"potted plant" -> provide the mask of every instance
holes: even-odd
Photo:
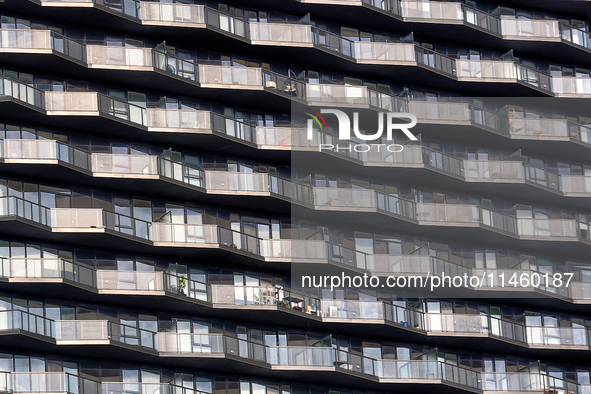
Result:
[[[186,280],[184,275],[181,275],[180,279],[179,280],[179,290],[180,294],[185,295],[186,295],[185,292],[186,284]]]

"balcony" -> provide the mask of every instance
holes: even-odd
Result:
[[[588,350],[590,335],[585,327],[544,327],[526,326],[516,322],[481,314],[450,314],[428,313],[382,301],[340,300],[321,299],[315,294],[269,285],[257,286],[211,285],[164,272],[97,270],[70,262],[59,259],[2,259],[2,277],[10,275],[20,283],[26,278],[35,280],[27,282],[40,284],[39,279],[69,278],[70,283],[84,284],[89,287],[96,287],[100,294],[163,296],[172,294],[199,301],[201,306],[226,309],[231,306],[253,310],[258,308],[294,312],[302,317],[329,322],[353,321],[365,324],[386,324],[422,335],[465,334],[492,339],[501,338],[509,340],[511,344],[534,349],[552,348],[562,350]],[[107,322],[81,321],[52,322],[17,310],[11,314],[7,311],[4,326],[8,329],[23,329],[52,337],[54,331],[58,340],[70,341],[87,340],[106,340],[112,337],[112,328],[102,328]],[[482,270],[463,267],[453,270],[453,263],[438,261],[444,265],[434,268],[428,261],[434,257],[424,256],[399,256],[422,258],[414,261],[427,262],[421,269],[456,275],[474,275],[488,279],[487,286],[500,285],[497,280],[501,273],[506,276],[504,284],[511,274],[532,273],[525,270]],[[408,273],[419,272],[414,264],[409,270],[403,269],[393,271]],[[109,335],[95,336],[82,334],[98,331]],[[588,294],[589,283],[573,282],[573,286],[586,286]],[[494,283],[490,282],[492,272],[496,274]],[[61,330],[60,325],[68,325]]]
[[[503,161],[489,160],[485,161],[471,160],[464,160],[464,173],[467,180],[472,181],[491,181],[499,180],[503,182],[511,181],[523,182],[524,178],[524,164],[520,161]]]
[[[199,65],[199,82],[202,87],[221,88],[228,87],[229,84],[233,88],[263,89],[262,76],[262,69],[259,68],[249,67],[214,66]]]
[[[97,68],[139,70],[144,70],[149,71],[153,70],[152,57],[152,48],[126,47],[120,47],[97,45],[86,45],[87,54],[86,56],[89,68]]]
[[[445,102],[432,102],[408,101],[364,87],[340,85],[307,84],[310,104],[319,104],[323,102],[329,102],[334,105],[357,105],[386,110],[408,107],[410,112],[416,115],[419,120],[419,128],[429,124],[473,126],[487,133],[493,133],[510,139],[579,141],[588,144],[591,140],[591,133],[587,127],[562,119],[545,119],[523,118],[514,113],[506,116],[488,111],[469,104]],[[245,143],[256,143],[256,127],[216,114],[210,113],[208,121],[208,111],[192,110],[168,110],[153,108],[145,109],[126,102],[98,94],[98,105],[93,92],[44,92],[12,80],[4,79],[0,89],[0,95],[32,105],[41,110],[45,109],[46,93],[49,101],[49,115],[103,116],[118,121],[131,122],[139,132],[145,127],[154,132],[170,132],[174,131],[218,134]],[[283,142],[278,134],[277,138],[273,133],[286,133],[286,130],[262,128],[258,135],[263,138],[262,142],[270,141],[280,147],[288,146],[289,141]],[[310,146],[303,130],[292,143],[301,146]],[[349,95],[343,97],[337,95]]]
[[[311,25],[279,23],[269,23],[249,22],[250,36],[251,43],[256,44],[291,46],[290,45],[301,47],[306,46],[306,45],[312,47],[312,32]]]
[[[144,177],[152,179],[158,179],[158,160],[157,156],[143,155],[111,154],[92,153],[92,171],[94,176],[123,177],[131,176],[135,178],[140,177]]]
[[[219,194],[240,194],[269,195],[269,175],[265,173],[244,173],[236,172],[214,171],[205,171],[205,186],[207,190]]]
[[[177,132],[189,132],[185,129],[198,130],[211,130],[212,126],[211,121],[211,113],[208,111],[192,110],[179,110],[155,108],[147,108],[147,117],[148,121],[147,125],[150,131]],[[151,3],[154,4],[161,4],[159,3]]]
[[[569,77],[565,76],[561,77],[555,76],[551,78],[552,86],[552,90],[556,96],[573,97],[579,97],[583,95],[591,94],[591,78],[587,77]]]
[[[103,221],[103,209],[92,209],[86,208],[82,209],[68,208],[51,208],[51,219],[52,231],[79,232],[84,232],[88,231],[93,232],[102,232],[105,228]]]
[[[358,63],[379,64],[416,63],[415,52],[415,45],[406,43],[392,43],[370,42],[353,42],[353,56]]]
[[[205,11],[204,6],[193,4],[169,3],[159,3],[142,1],[140,4],[141,24],[167,26],[192,27],[200,28],[205,27]]]
[[[578,225],[575,220],[563,219],[534,219],[518,218],[517,223],[518,234],[525,237],[564,238],[578,238]]]
[[[6,29],[2,29],[0,33],[0,51],[6,51],[15,52],[15,50],[19,52],[48,53],[52,53],[52,48],[51,35],[49,31],[35,30]]]
[[[45,108],[49,115],[78,115],[95,116],[99,115],[98,102],[98,94],[94,92],[60,92],[46,91],[45,94]]]
[[[502,34],[504,39],[536,40],[536,41],[545,40],[560,41],[561,36],[559,24],[558,20],[514,19],[506,19],[504,18],[500,20]]]
[[[430,22],[435,23],[443,21],[448,22],[454,21],[458,23],[463,23],[464,17],[462,6],[460,3],[441,2],[433,3],[424,3],[420,1],[406,1],[400,1],[401,13],[404,18],[408,20],[422,20],[426,19]]]
[[[161,223],[153,223],[154,241],[154,245],[185,245],[205,247],[217,247],[218,242],[218,227],[215,225],[189,224]]]

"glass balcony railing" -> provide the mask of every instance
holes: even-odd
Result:
[[[358,42],[354,42],[353,46],[354,50],[354,56],[358,61],[363,60],[369,61],[392,62],[412,62],[416,61],[415,56],[415,45],[407,43]]]
[[[154,233],[154,242],[159,243],[201,244],[218,244],[218,237],[217,226],[213,225],[193,224],[159,223],[153,223]]]
[[[158,50],[152,50],[152,63],[157,70],[165,71],[165,73],[174,75],[195,82],[199,80],[199,74],[198,65],[191,61],[186,60]]]
[[[278,288],[272,285],[262,286],[212,285],[211,286],[211,301],[213,305],[240,305],[263,306],[279,306],[289,309],[298,310],[313,315],[317,315],[320,308],[320,299],[313,297],[303,292],[295,292],[288,289]]]
[[[204,171],[187,165],[170,160],[162,156],[157,157],[158,174],[163,177],[185,184],[200,188],[204,187]]]
[[[193,4],[171,3],[150,2],[142,1],[140,4],[140,15],[142,22],[150,22],[150,24],[160,24],[164,25],[179,24],[183,26],[190,24],[201,25],[205,24],[205,7],[202,5]]]
[[[82,112],[89,113],[95,113],[99,111],[98,97],[98,93],[94,92],[66,92],[46,91],[45,96],[46,100],[45,107],[47,111],[70,113],[74,114]],[[108,96],[101,96],[106,98]]]
[[[310,25],[281,23],[266,23],[250,22],[248,23],[250,30],[250,40],[261,42],[275,42],[283,44],[285,43],[304,44],[312,44],[312,31]]]
[[[484,161],[480,160],[464,160],[464,174],[467,179],[473,178],[476,179],[489,179],[493,180],[497,179],[516,180],[524,180],[524,164],[520,161],[508,161],[488,160]]]
[[[86,394],[103,394],[107,393],[116,394],[123,394],[131,392],[138,394],[205,394],[204,392],[168,383],[117,382],[102,382],[78,376],[73,374],[62,372],[0,372],[0,391],[10,393],[47,393]]]
[[[55,325],[55,321],[20,310],[4,310],[0,312],[0,330],[4,330],[8,331],[13,330],[20,330],[48,337],[54,338],[56,330]]]
[[[591,78],[587,77],[553,76],[551,80],[552,84],[552,91],[559,94],[566,95],[586,95],[591,94]]]
[[[104,229],[105,227],[103,220],[103,210],[99,209],[81,208],[82,209],[70,208],[51,208],[51,224],[53,228],[72,229]]]
[[[53,229],[61,229],[61,231],[71,231],[75,232],[86,231],[100,231],[108,230],[113,231],[125,236],[130,236],[148,240],[153,239],[152,230],[152,223],[143,220],[120,214],[99,209],[85,208],[51,208],[51,221]]]
[[[132,271],[110,270],[97,270],[97,289],[105,291],[142,292],[167,292],[182,295],[203,301],[209,301],[211,297],[209,288],[207,284],[163,271]]]
[[[29,393],[33,392],[38,393],[57,393],[80,394],[101,394],[101,384],[96,381],[80,377],[69,373],[57,372],[13,372],[9,374],[8,382],[11,392],[16,393]]]
[[[306,83],[268,70],[262,69],[262,75],[263,85],[266,91],[268,91],[296,100],[305,101],[307,94]]]
[[[97,287],[96,272],[94,267],[85,266],[59,258],[0,258],[0,275],[5,278],[55,279],[64,279],[91,287]]]
[[[66,342],[95,341],[104,341],[108,340],[156,350],[158,349],[158,333],[110,321],[84,320],[61,320],[57,321],[23,311],[17,310],[0,311],[0,330],[22,330],[47,337]]]
[[[98,94],[98,111],[109,116],[142,125],[147,125],[147,116],[146,109],[144,108],[119,99],[115,99],[109,96]]]
[[[365,105],[369,104],[367,87],[363,86],[342,85],[326,84],[316,84],[308,83],[306,86],[306,97],[308,102],[317,103],[344,104],[350,104]]]
[[[10,48],[26,50],[28,49],[43,50],[51,50],[52,48],[51,36],[49,30],[33,30],[11,29],[1,29],[0,34],[0,47],[5,48]]]
[[[1,79],[0,88],[0,96],[15,99],[29,105],[44,109],[46,101],[45,92],[36,88],[5,77]]]
[[[269,175],[265,173],[245,173],[237,172],[215,171],[204,171],[205,177],[205,187],[208,191],[210,190],[218,192],[248,192],[269,193]]]
[[[198,110],[183,110],[152,108],[148,108],[147,111],[148,127],[159,130],[174,129],[186,129],[207,130],[211,130],[212,126],[211,116],[211,112]],[[154,4],[162,4],[160,3],[151,3]]]
[[[578,238],[578,226],[576,220],[564,219],[539,219],[517,218],[518,234],[523,236],[546,237],[553,237]]]
[[[458,74],[456,60],[429,49],[419,46],[415,46],[415,58],[418,64],[427,68],[433,69],[450,77],[456,78]]]
[[[55,320],[56,334],[55,336],[58,341],[109,341],[109,322],[100,320]]]
[[[401,13],[404,18],[415,19],[431,19],[455,21],[464,21],[461,3],[444,2],[424,3],[421,1],[400,1],[401,9]]]
[[[510,19],[505,18],[500,19],[503,36],[517,39],[524,38],[536,39],[553,38],[560,38],[561,36],[559,26],[559,22],[555,20],[517,19]]]
[[[250,86],[263,87],[262,78],[262,69],[253,67],[216,66],[199,65],[199,83],[207,85],[229,85]]]
[[[19,218],[31,221],[35,223],[47,226],[51,226],[53,224],[52,219],[52,213],[50,209],[33,202],[28,201],[15,197],[0,197],[0,217]]]
[[[587,48],[590,48],[590,33],[584,30],[578,29],[571,26],[563,22],[559,22],[558,25],[561,39],[570,43]]]
[[[99,270],[59,259],[12,259],[1,259],[2,277],[27,278],[66,278],[104,292],[122,291],[126,294],[137,292],[167,292],[218,305],[275,306],[299,311],[326,319],[382,320],[430,333],[448,332],[482,334],[493,337],[499,337],[533,346],[589,347],[591,336],[586,327],[542,327],[530,326],[484,314],[457,314],[426,313],[418,310],[384,301],[342,300],[322,299],[314,294],[271,285],[247,286],[209,284],[161,271],[135,271]],[[127,343],[154,348],[156,341],[147,333],[130,335],[136,329],[109,322],[77,321],[54,322],[22,311],[5,311],[5,318],[0,323],[4,329],[19,328],[63,340],[104,340],[112,338],[112,330],[131,338],[124,339]],[[485,278],[484,285],[490,287],[499,286],[498,279],[501,273],[508,278],[513,274],[532,274],[529,270],[491,269],[472,269],[441,260],[431,256],[406,256],[369,255],[379,266],[379,260],[385,258],[395,262],[399,269],[394,269],[389,273],[418,273],[431,272],[435,275],[444,272],[449,275],[474,275]],[[589,297],[591,287],[590,283],[572,282],[573,289],[567,296]],[[576,293],[576,289],[582,289],[581,294]]]
[[[96,270],[97,282],[97,287],[99,290],[120,291],[164,291],[164,273],[161,271],[131,271],[109,270]]]
[[[87,55],[87,62],[92,67],[109,66],[146,67],[150,68],[153,66],[152,61],[152,49],[148,48],[134,47],[121,47],[98,45],[86,45]]]
[[[231,16],[220,12],[207,6],[205,9],[205,21],[208,26],[209,27],[220,30],[226,33],[232,34],[245,39],[249,39],[250,30],[248,27],[248,22],[236,17]]]
[[[457,75],[459,78],[474,79],[517,79],[515,63],[508,61],[480,60],[455,60],[456,65]]]
[[[131,175],[142,176],[140,175],[154,176],[158,176],[158,165],[157,156],[145,155],[111,154],[92,153],[92,171],[97,174],[107,174],[113,176],[120,175]]]

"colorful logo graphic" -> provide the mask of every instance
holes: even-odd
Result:
[[[321,131],[328,131],[328,127],[326,122],[323,116],[318,112],[311,108],[306,107],[305,109],[314,113],[306,112],[304,113],[309,116],[314,120],[315,120],[319,127]],[[322,123],[320,121],[321,119]]]

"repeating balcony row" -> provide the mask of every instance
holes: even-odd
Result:
[[[312,187],[268,174],[213,172],[219,181],[219,194],[234,193],[229,187],[238,186],[236,190],[275,197],[293,204],[317,211],[357,212],[366,215],[373,213],[384,219],[393,219],[415,226],[443,226],[449,228],[479,228],[507,239],[538,241],[580,242],[581,246],[591,244],[589,224],[575,219],[551,218],[522,218],[470,204],[421,203],[369,189],[353,189]],[[76,208],[50,208],[15,197],[0,197],[0,217],[22,219],[37,223],[54,232],[78,232],[82,231],[113,232],[159,243],[217,244],[218,232],[215,225],[153,223],[100,209]]]
[[[173,383],[119,382],[102,382],[97,379],[96,380],[65,372],[6,372],[2,371],[0,374],[0,392],[5,393],[55,393],[78,394],[97,394],[114,393],[121,394],[132,392],[139,394],[206,394],[205,392],[175,385]]]
[[[73,346],[85,344],[104,345],[121,343],[132,349],[142,349],[142,358],[146,352],[153,355],[181,361],[195,357],[208,359],[221,356],[237,361],[247,360],[250,367],[271,369],[275,371],[289,370],[295,367],[305,370],[321,370],[330,373],[346,373],[355,372],[355,379],[369,380],[381,384],[411,382],[416,384],[435,383],[454,386],[470,392],[499,391],[553,392],[562,394],[586,393],[589,387],[538,373],[490,373],[478,371],[436,360],[408,360],[376,359],[328,347],[270,346],[224,334],[202,334],[167,332],[154,332],[107,321],[87,321],[81,320],[55,321],[21,311],[1,311],[0,316],[0,327],[7,331],[18,330],[32,333],[45,337],[47,341],[61,345]],[[24,385],[28,384],[25,376]]]
[[[225,14],[206,6],[194,4],[146,2],[134,0],[119,10],[138,18],[141,24],[201,28],[209,28],[248,41],[253,44],[312,45],[337,51],[347,56],[366,59],[371,43],[359,43],[311,25],[299,24],[250,22]],[[419,1],[397,0],[391,1],[373,0],[336,1],[340,5],[367,6],[385,11],[401,21],[464,24],[505,40],[520,40],[549,42],[561,42],[584,51],[591,51],[591,36],[587,31],[575,28],[563,22],[555,20],[520,19],[502,18],[471,7],[462,3],[447,2],[427,3]],[[57,5],[68,2],[64,0],[43,0],[45,5]],[[325,0],[314,3],[336,4],[331,0]],[[106,5],[101,1],[93,0],[85,2]],[[369,55],[370,60],[381,60],[375,55]],[[385,56],[385,51],[378,54]]]
[[[591,331],[584,327],[546,327],[530,326],[488,315],[474,314],[452,314],[426,313],[415,309],[380,301],[344,300],[323,299],[311,292],[302,290],[296,291],[287,288],[271,286],[248,286],[207,284],[163,271],[153,272],[108,270],[101,270],[61,259],[49,258],[1,259],[0,274],[3,278],[42,284],[46,279],[60,279],[67,283],[73,283],[100,294],[138,295],[170,295],[183,296],[192,302],[211,308],[226,308],[231,307],[267,310],[274,307],[279,311],[301,311],[300,317],[325,322],[350,322],[374,324],[378,322],[425,335],[444,335],[448,333],[461,333],[480,337],[501,338],[517,345],[528,347],[590,350],[591,342]],[[591,290],[591,283],[573,282],[571,286],[582,294]],[[429,255],[416,260],[415,272],[430,261]],[[475,274],[497,270],[465,270]],[[523,270],[513,270],[520,273],[530,272]],[[509,270],[502,270],[507,275]]]
[[[64,372],[0,372],[0,392],[7,393],[29,393],[33,392],[54,393],[81,394],[121,393],[133,392],[140,394],[207,394],[201,391],[168,383],[120,382],[104,382]],[[560,394],[569,393],[566,389],[577,388],[576,393],[587,394],[588,386],[581,384],[576,384],[542,374],[524,373],[481,373],[488,378],[487,386],[492,387],[498,382],[500,387],[521,387],[518,391],[529,392],[547,392],[551,389]],[[401,376],[408,376],[408,379],[420,379],[421,375],[429,375],[429,380],[439,380],[430,372],[425,372],[421,370],[440,363],[436,361],[427,361],[422,364],[409,361],[407,367],[401,362]],[[487,388],[482,391],[501,391],[501,389]]]
[[[26,103],[50,115],[101,116],[118,121],[126,121],[140,129],[157,132],[212,133],[252,147],[264,149],[298,149],[317,150],[320,143],[342,146],[342,141],[337,142],[331,134],[317,132],[310,141],[304,130],[297,127],[257,127],[207,111],[197,110],[174,110],[155,108],[143,108],[122,100],[115,99],[95,92],[57,92],[43,91],[5,77],[0,84],[0,95],[20,103]],[[536,119],[522,118],[514,114],[506,116],[465,103],[408,101],[395,97],[384,100],[385,94],[376,96],[374,91],[365,87],[326,85],[310,85],[322,93],[326,104],[335,105],[343,104],[339,97],[360,97],[357,104],[370,103],[371,107],[378,108],[387,104],[416,115],[421,125],[440,124],[469,125],[493,134],[507,138],[525,140],[570,141],[586,145],[591,143],[591,128],[563,119]],[[357,160],[379,162],[392,162],[398,155],[394,154],[376,158],[343,148],[338,151]],[[583,188],[565,183],[563,192],[582,192]],[[546,187],[557,189],[558,183],[546,181]]]
[[[498,16],[475,8],[463,3],[445,2],[425,3],[421,1],[403,0],[384,1],[380,0],[320,0],[313,3],[320,4],[335,4],[357,6],[361,5],[391,13],[393,17],[403,21],[413,23],[420,22],[446,24],[463,24],[467,26],[476,28],[493,36],[509,40],[520,40],[552,42],[562,42],[587,51],[591,48],[591,36],[589,32],[574,27],[558,20],[526,19],[502,18]]]
[[[230,67],[203,65],[172,56],[151,48],[101,46],[82,44],[51,31],[2,29],[0,33],[0,47],[5,51],[11,52],[56,53],[91,68],[123,69],[152,71],[157,70],[197,83],[201,86],[210,86],[231,85],[235,87],[265,89],[294,98],[318,100],[322,98],[319,93],[300,81],[259,68],[241,67]],[[488,60],[466,60],[454,59],[414,44],[399,43],[355,42],[327,32],[323,39],[327,44],[318,44],[322,48],[327,47],[329,53],[337,52],[360,63],[403,65],[413,65],[436,71],[434,75],[443,75],[459,81],[482,82],[514,82],[527,86],[551,96],[578,96],[591,95],[591,78],[550,76],[512,61]],[[279,30],[299,28],[306,25],[289,25],[277,24]],[[262,24],[267,30],[275,24]],[[346,49],[342,47],[344,41],[351,45]],[[331,41],[337,41],[336,48],[329,44]],[[260,38],[269,35],[263,33]]]
[[[342,268],[365,272],[375,276],[410,275],[421,276],[427,284],[429,275],[440,277],[447,275],[483,278],[480,286],[474,287],[469,283],[463,284],[459,290],[468,297],[476,296],[478,291],[493,292],[504,292],[511,277],[519,280],[525,276],[527,283],[521,281],[518,290],[527,295],[535,293],[548,297],[577,304],[588,304],[591,299],[591,283],[579,281],[572,273],[538,271],[518,265],[511,269],[469,268],[433,256],[413,254],[405,255],[369,254],[323,241],[315,240],[261,239],[240,232],[208,225],[159,224],[155,223],[156,233],[165,235],[158,245],[212,248],[220,247],[235,253],[247,253],[256,258],[269,262],[309,262],[333,265]],[[15,279],[62,278],[90,288],[130,291],[165,291],[180,294],[180,286],[168,275],[153,273],[124,274],[121,280],[118,271],[102,271],[99,285],[93,269],[71,263],[39,259],[15,259],[2,262],[2,277]],[[192,298],[207,301],[212,299],[205,285],[190,280],[187,295]],[[302,311],[310,306],[319,311],[317,304],[306,300],[304,305],[298,305]],[[125,228],[113,227],[115,231],[130,231],[131,220]],[[554,281],[554,274],[561,276],[560,284]],[[216,298],[216,302],[222,302],[221,296]]]
[[[43,91],[7,78],[3,78],[0,90],[0,95],[13,98],[47,111],[53,114],[76,115],[94,115],[98,113],[119,119],[123,119],[147,128],[152,131],[180,131],[187,132],[192,129],[198,132],[213,130],[234,138],[262,146],[285,147],[306,147],[312,145],[302,133],[292,133],[292,128],[280,127],[256,127],[208,111],[196,110],[178,110],[155,108],[145,108],[95,92],[59,92]],[[522,118],[515,114],[507,116],[464,103],[408,101],[404,99],[378,92],[363,86],[308,84],[309,90],[318,92],[319,103],[313,99],[307,104],[328,105],[350,104],[367,105],[373,108],[398,110],[413,113],[420,123],[471,125],[488,130],[492,129],[497,134],[516,139],[525,139],[572,140],[587,143],[591,143],[591,130],[587,127],[565,119]],[[219,68],[232,70],[237,67],[223,67]]]
[[[279,189],[271,189],[269,185],[277,182],[289,183],[289,180],[261,173],[240,173],[216,171],[205,171],[179,163],[173,162],[160,156],[95,153],[91,153],[54,140],[31,140],[9,139],[0,144],[0,157],[6,163],[25,163],[37,164],[66,163],[83,172],[94,176],[148,178],[158,179],[161,177],[179,182],[193,188],[199,188],[208,193],[262,193],[266,194]],[[564,196],[591,197],[591,176],[562,175],[518,161],[472,160],[465,160],[419,145],[405,145],[403,152],[390,152],[385,149],[374,149],[364,152],[354,149],[355,144],[349,141],[341,142],[335,136],[319,132],[314,140],[309,141],[304,136],[307,131],[300,129],[293,129],[292,139],[309,142],[309,146],[329,143],[338,145],[342,154],[369,166],[425,168],[470,182],[492,182],[523,183],[542,188]],[[344,149],[350,145],[353,149]],[[302,134],[299,138],[294,133]]]

